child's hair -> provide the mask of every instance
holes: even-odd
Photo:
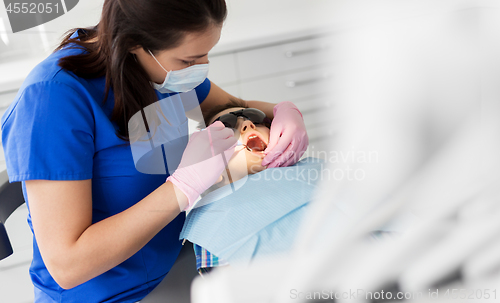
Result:
[[[242,100],[240,99],[231,98],[229,102],[224,104],[217,105],[209,109],[207,112],[203,113],[204,123],[203,121],[198,124],[198,129],[202,129],[210,125],[206,124],[215,117],[220,112],[230,108],[238,108],[236,107],[248,108],[247,104]]]

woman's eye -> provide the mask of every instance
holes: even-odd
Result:
[[[183,63],[187,65],[191,65],[195,63],[194,59],[193,61],[186,61],[182,60]]]

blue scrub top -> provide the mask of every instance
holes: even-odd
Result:
[[[110,119],[114,104],[114,94],[110,91],[107,102],[102,104],[106,78],[85,79],[59,67],[58,60],[63,57],[80,53],[82,49],[65,48],[52,54],[33,69],[25,80],[16,97],[1,119],[3,145],[10,182],[22,181],[23,194],[29,209],[24,180],[36,179],[57,180],[79,180],[92,179],[92,223],[97,222],[123,211],[141,200],[165,182],[167,174],[145,174],[138,171],[135,166],[129,142],[118,138],[114,131],[119,127]],[[30,275],[35,287],[35,302],[135,302],[143,298],[158,285],[171,268],[181,248],[179,235],[185,219],[185,213],[181,213],[134,255],[116,267],[74,288],[67,290],[61,288],[50,275],[41,257],[36,238],[33,236],[33,258],[30,269]],[[200,104],[207,97],[211,82],[207,79],[195,89]],[[30,213],[27,220],[33,233]],[[157,93],[159,99],[169,95]],[[183,112],[180,119],[187,119]]]

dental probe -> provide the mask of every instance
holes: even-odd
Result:
[[[249,151],[252,151],[250,148],[239,140],[238,139],[236,147],[237,146],[242,146]]]
[[[239,140],[237,142],[237,146],[241,146],[245,147],[248,151],[256,153],[264,153],[264,151],[255,151],[246,145],[244,144]]]

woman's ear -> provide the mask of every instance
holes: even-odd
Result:
[[[144,51],[142,46],[136,46],[132,48],[128,51],[131,53],[135,55],[138,55],[141,51],[144,52]]]

